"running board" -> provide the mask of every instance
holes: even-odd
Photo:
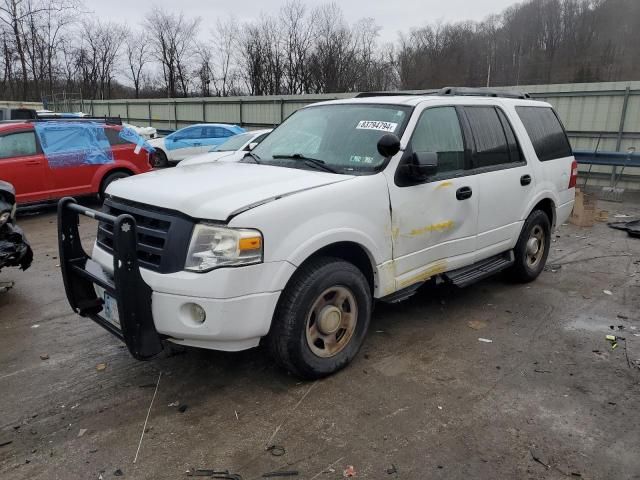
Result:
[[[419,282],[405,288],[395,292],[391,294],[381,298],[378,300],[387,303],[397,303],[405,300],[414,295],[417,291],[425,282]]]
[[[460,268],[443,274],[442,278],[459,287],[465,287],[471,284],[488,277],[496,273],[509,267],[514,264],[514,252],[511,250],[476,263],[469,266]]]

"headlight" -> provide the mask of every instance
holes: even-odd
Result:
[[[222,266],[234,266],[254,264],[262,262],[263,252],[262,234],[258,231],[249,229],[235,229],[204,224],[198,224],[194,228],[185,265],[186,270],[198,272],[206,272]]]
[[[0,226],[4,225],[6,223],[11,219],[12,215],[13,214],[9,211],[5,211],[1,213],[0,214]]]

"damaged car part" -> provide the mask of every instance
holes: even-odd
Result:
[[[0,181],[0,269],[15,266],[25,270],[31,265],[33,258],[33,252],[23,232],[15,223],[16,201],[15,194],[15,190],[12,185],[4,181]]]

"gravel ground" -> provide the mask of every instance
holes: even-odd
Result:
[[[350,465],[361,479],[547,479],[566,478],[640,480],[640,241],[600,223],[586,230],[563,224],[557,232],[547,270],[532,285],[514,285],[499,276],[462,290],[445,286],[428,286],[403,304],[377,305],[368,338],[359,356],[345,371],[319,382],[302,383],[278,369],[260,348],[236,354],[175,348],[146,363],[132,359],[122,344],[98,326],[69,312],[58,268],[55,213],[51,210],[18,219],[35,247],[36,261],[26,273],[9,268],[0,273],[0,281],[15,280],[16,286],[0,298],[0,479],[184,479],[188,468],[229,470],[251,480],[273,470],[298,470],[300,479],[339,479]],[[601,203],[611,213],[640,214],[640,203]],[[159,378],[159,384],[137,461],[133,464],[142,429]],[[90,244],[96,225],[88,220],[80,226],[84,239]],[[609,333],[625,337],[614,350],[604,337]],[[283,447],[283,451],[264,449],[271,443]]]

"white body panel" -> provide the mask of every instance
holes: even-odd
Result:
[[[382,171],[371,175],[354,176],[234,161],[227,162],[208,159],[174,169],[152,172],[112,183],[107,190],[108,195],[181,212],[197,220],[225,222],[231,227],[258,229],[264,238],[264,262],[257,265],[234,268],[221,268],[205,273],[182,272],[163,274],[142,269],[142,277],[153,291],[153,315],[157,330],[181,344],[226,350],[238,350],[255,346],[268,331],[279,296],[298,266],[321,248],[340,242],[351,242],[361,247],[369,258],[374,274],[374,297],[381,298],[444,272],[465,266],[515,247],[524,221],[538,202],[550,199],[555,207],[555,222],[565,222],[573,207],[574,189],[567,189],[572,157],[540,163],[513,106],[532,105],[531,101],[464,97],[380,97],[375,103],[411,104],[415,110],[401,139],[401,151],[393,157]],[[422,109],[438,105],[493,105],[502,107],[513,127],[527,162],[522,166],[403,187],[396,185],[394,175]],[[193,302],[203,307],[208,318],[203,324],[195,324],[184,314],[186,306]],[[107,270],[112,270],[112,256],[95,246],[92,257]],[[466,200],[456,200],[456,190],[469,186],[474,194]],[[522,186],[519,180],[524,174],[533,177],[530,185]],[[329,103],[371,102],[371,99],[349,99]]]

